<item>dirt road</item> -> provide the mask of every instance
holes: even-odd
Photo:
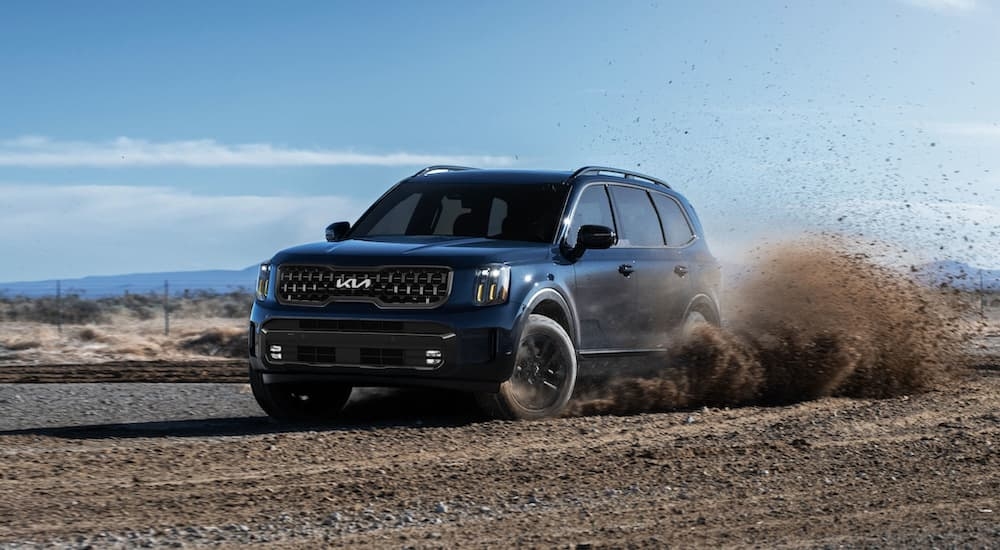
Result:
[[[469,414],[441,416],[441,404],[406,406],[391,394],[367,399],[342,426],[280,431],[260,417],[93,426],[0,433],[0,544],[17,547],[48,543],[70,546],[170,546],[264,542],[294,546],[431,547],[527,545],[544,547],[631,546],[937,546],[995,547],[1000,541],[1000,373],[992,358],[947,389],[883,400],[829,398],[790,406],[708,409],[660,414],[566,418],[540,422],[484,422]]]
[[[173,383],[222,382],[242,383],[246,381],[247,373],[246,359],[234,360],[136,361],[111,361],[96,363],[48,364],[36,364],[24,363],[0,365],[0,383],[92,383],[103,382],[142,383],[169,382]]]

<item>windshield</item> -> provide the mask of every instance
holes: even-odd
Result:
[[[556,232],[568,189],[566,185],[546,184],[488,184],[407,182],[396,187],[374,206],[357,224],[351,234],[353,238],[392,236],[461,236],[535,242],[552,242]]]

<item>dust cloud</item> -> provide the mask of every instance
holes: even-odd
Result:
[[[754,404],[785,404],[832,396],[882,398],[924,391],[950,379],[956,371],[965,328],[956,307],[945,296],[913,282],[909,277],[878,265],[866,254],[854,252],[842,240],[819,237],[762,250],[750,272],[727,293],[730,303],[724,303],[725,328],[706,326],[697,328],[676,347],[652,375],[616,379],[590,387],[584,384],[569,408],[569,415],[630,414],[703,406],[730,406]]]

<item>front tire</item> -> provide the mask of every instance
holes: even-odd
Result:
[[[249,372],[250,383],[253,395],[260,406],[270,417],[280,422],[293,423],[320,422],[336,418],[349,399],[352,391],[351,385],[328,383],[313,383],[303,384],[287,383],[265,384],[261,373],[252,368]]]
[[[515,359],[514,371],[509,379],[502,383],[498,393],[477,395],[477,400],[486,413],[494,418],[512,420],[530,420],[554,417],[560,413],[571,398],[577,377],[577,356],[572,341],[562,326],[552,319],[542,315],[531,314],[522,333]]]

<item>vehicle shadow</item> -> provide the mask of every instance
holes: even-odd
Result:
[[[97,424],[34,428],[0,431],[0,435],[37,435],[73,439],[142,438],[231,436],[312,431],[350,431],[389,428],[418,428],[434,426],[460,426],[488,420],[476,407],[473,397],[466,393],[441,390],[410,389],[358,388],[339,418],[331,422],[284,424],[275,422],[266,416],[250,416]]]

